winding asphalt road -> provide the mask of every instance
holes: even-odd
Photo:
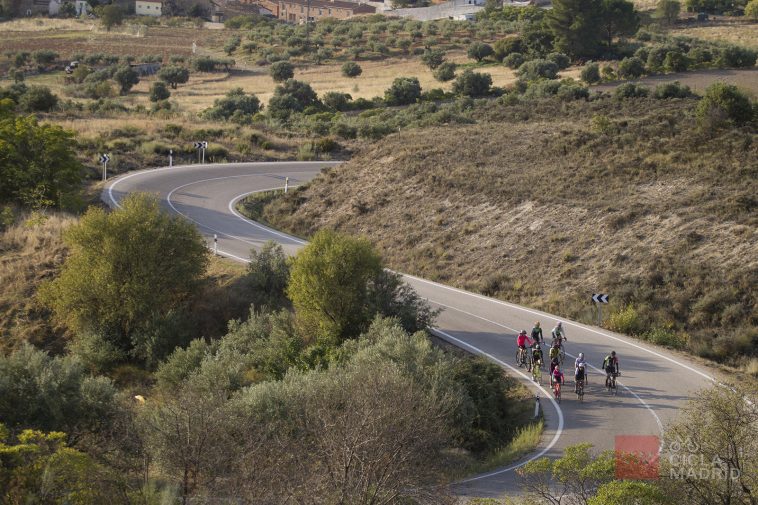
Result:
[[[434,306],[444,309],[437,322],[435,333],[449,342],[495,361],[523,380],[541,400],[547,428],[536,452],[506,468],[469,478],[455,485],[455,492],[462,496],[495,497],[519,492],[514,470],[527,461],[543,455],[558,456],[566,446],[589,441],[598,449],[612,449],[616,435],[660,435],[664,425],[675,417],[680,406],[699,389],[712,385],[714,380],[710,372],[685,359],[672,356],[663,349],[647,345],[623,336],[563,319],[568,340],[566,344],[567,354],[572,357],[583,351],[591,368],[584,403],[579,403],[568,387],[559,406],[551,397],[546,386],[537,386],[524,370],[512,366],[515,359],[515,337],[519,329],[530,329],[535,321],[540,321],[544,331],[548,334],[559,318],[553,315],[449,287],[411,276],[405,276],[405,280]],[[307,182],[332,162],[271,162],[213,165],[196,165],[138,171],[116,178],[107,183],[101,197],[109,206],[116,206],[127,193],[140,191],[158,194],[167,209],[195,223],[212,246],[214,234],[218,236],[218,253],[239,261],[247,261],[251,248],[257,248],[269,240],[278,241],[290,255],[304,245],[303,241],[246,219],[237,213],[234,207],[237,200],[252,192],[283,187],[285,177],[289,177],[291,185]],[[622,372],[618,396],[610,396],[604,390],[599,368],[603,359],[611,350],[617,350]],[[567,368],[567,378],[573,373]]]

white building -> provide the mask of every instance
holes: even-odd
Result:
[[[49,0],[49,6],[48,11],[49,15],[58,15],[63,4],[66,3],[72,3],[74,6],[77,17],[78,16],[86,15],[90,13],[92,9],[88,2],[85,0]]]
[[[162,2],[159,0],[137,0],[135,6],[135,14],[138,15],[160,17],[162,14]]]

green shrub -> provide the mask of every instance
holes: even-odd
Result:
[[[583,66],[581,73],[581,79],[588,84],[592,84],[600,82],[601,78],[599,68],[599,64],[594,62],[589,62]]]
[[[720,50],[717,61],[718,65],[722,67],[745,68],[751,68],[755,66],[756,60],[758,57],[758,51],[733,45],[730,45]]]
[[[254,94],[247,94],[240,88],[236,88],[228,91],[224,98],[216,99],[213,106],[203,112],[203,116],[214,120],[224,119],[228,120],[233,118],[238,122],[255,114],[260,110],[260,101]]]
[[[347,62],[342,65],[341,70],[342,75],[349,78],[353,78],[359,76],[362,72],[362,68],[357,63],[353,62]]]
[[[526,49],[520,37],[510,37],[501,39],[495,42],[493,46],[495,58],[502,62],[504,58],[513,53],[523,53]]]
[[[624,99],[637,98],[647,97],[650,91],[648,87],[641,85],[630,83],[625,83],[616,87],[614,94],[615,98],[622,100]]]
[[[674,82],[661,84],[656,87],[653,93],[654,98],[658,99],[687,98],[693,95],[689,87],[685,85],[681,85],[678,80]]]
[[[731,121],[738,125],[750,122],[754,117],[755,111],[748,97],[735,86],[718,81],[707,88],[704,96],[697,105],[696,116],[701,123],[711,127],[717,127]]]
[[[351,94],[331,91],[323,94],[322,101],[326,107],[339,111],[345,111],[350,110],[352,97]]]
[[[667,72],[682,72],[686,71],[689,65],[689,60],[685,55],[678,51],[671,51],[666,54],[663,63],[663,70]]]
[[[170,96],[170,92],[165,82],[161,81],[155,81],[151,86],[149,92],[149,99],[153,102],[157,102],[168,99]]]
[[[393,82],[390,88],[385,91],[385,102],[389,105],[408,105],[416,102],[421,96],[421,86],[417,77],[398,77]]]
[[[19,100],[19,107],[26,112],[48,112],[55,108],[58,104],[58,97],[52,93],[48,87],[42,86],[29,86]]]
[[[639,335],[643,330],[645,325],[643,319],[634,306],[630,305],[627,305],[622,308],[612,312],[608,320],[608,328],[617,332],[629,335]]]
[[[436,80],[442,82],[446,82],[451,80],[455,78],[456,64],[452,62],[443,62],[436,68],[433,74]]]
[[[480,62],[485,58],[486,58],[494,53],[493,47],[488,44],[477,41],[470,45],[467,51],[467,55],[469,58],[474,59],[478,62]]]
[[[452,91],[457,95],[469,97],[479,97],[489,95],[492,82],[490,74],[484,73],[480,73],[467,69],[454,80]]]
[[[275,82],[281,82],[285,81],[294,77],[294,66],[290,63],[286,61],[279,61],[272,64],[269,70],[270,75]]]
[[[503,60],[504,65],[512,69],[516,69],[520,67],[525,61],[524,55],[518,52],[513,52],[506,56]]]
[[[684,336],[676,333],[671,329],[659,327],[655,327],[642,335],[644,339],[658,345],[672,347],[678,349],[682,349],[686,348],[687,340]]]
[[[541,78],[554,79],[557,77],[558,68],[556,64],[550,61],[542,59],[538,59],[525,62],[518,68],[517,73],[518,76],[526,80],[536,80]]]
[[[551,61],[556,64],[559,70],[561,70],[570,67],[571,61],[569,57],[562,53],[554,52],[547,55],[547,60]]]
[[[440,49],[433,49],[427,45],[421,58],[423,63],[432,70],[434,70],[441,66],[445,61],[445,53]]]
[[[637,78],[643,75],[645,71],[645,67],[643,61],[636,57],[629,57],[622,59],[618,66],[618,77],[625,79],[632,79]]]

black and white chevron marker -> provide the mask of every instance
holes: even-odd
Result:
[[[99,162],[104,164],[110,161],[111,157],[107,154],[101,154],[99,157]]]
[[[609,294],[593,294],[592,296],[592,300],[596,303],[609,303],[608,298],[609,298]]]

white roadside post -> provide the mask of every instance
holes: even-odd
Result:
[[[172,167],[173,165],[173,151],[174,150],[170,149],[169,154],[169,167]]]
[[[284,193],[287,193],[288,191],[289,177],[285,177],[285,180]]]
[[[107,154],[101,154],[99,158],[100,163],[103,165],[103,173],[102,180],[105,181],[107,180],[107,164],[109,160],[110,162],[110,156]]]
[[[208,146],[208,142],[207,141],[203,141],[202,144],[202,162],[204,165],[205,161],[205,150],[206,150]]]
[[[214,234],[214,256],[217,256],[218,254],[218,238],[217,234]]]
[[[534,418],[535,418],[539,417],[540,407],[540,400],[539,395],[537,395],[535,401],[535,405]]]
[[[595,304],[597,308],[597,325],[602,327],[602,309],[601,311],[602,304],[606,304],[610,302],[608,300],[609,296],[608,294],[592,294],[592,300]]]

